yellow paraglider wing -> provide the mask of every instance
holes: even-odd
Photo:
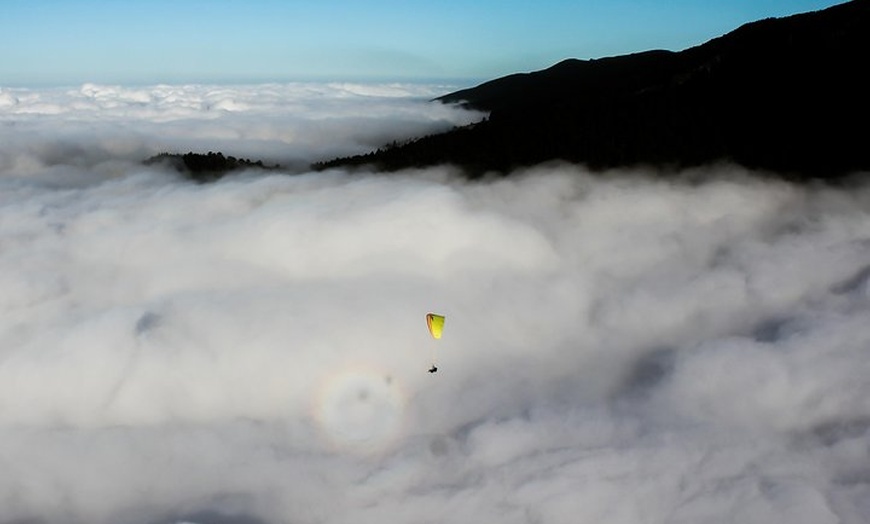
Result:
[[[440,339],[442,334],[443,327],[445,320],[445,316],[432,313],[428,313],[426,316],[427,324],[430,333],[432,337],[436,339]]]

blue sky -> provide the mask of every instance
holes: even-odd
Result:
[[[701,43],[751,21],[824,8],[842,2],[827,0],[535,0],[461,1],[375,0],[150,0],[146,1],[84,0],[3,0],[0,21],[0,87],[91,82],[132,83],[293,81],[298,80],[381,80],[488,79],[512,73],[544,68],[564,58],[596,58],[652,49],[680,50]]]

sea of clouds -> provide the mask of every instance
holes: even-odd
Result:
[[[305,164],[472,122],[482,116],[426,101],[452,88],[428,85],[285,84],[253,86],[85,86],[69,89],[0,89],[0,523],[236,524],[445,522],[663,524],[858,524],[870,521],[870,190],[767,182],[737,167],[710,165],[669,181],[638,170],[593,175],[580,166],[547,165],[480,182],[467,182],[450,166],[394,173],[305,170]],[[141,163],[154,153],[211,150],[287,166],[283,171],[244,171],[211,184],[195,184],[165,167]],[[447,315],[443,339],[430,339],[424,317],[429,310]]]

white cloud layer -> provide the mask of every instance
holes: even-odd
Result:
[[[73,166],[76,177],[92,178],[94,167],[102,174],[128,170],[118,165],[120,161],[137,162],[161,152],[177,153],[218,151],[237,157],[259,159],[271,164],[276,163],[294,170],[318,160],[366,152],[391,141],[441,131],[480,119],[480,115],[440,104],[428,104],[423,102],[450,89],[445,86],[410,84],[322,84],[296,83],[246,86],[161,85],[137,88],[86,84],[78,88],[36,90],[0,88],[0,172],[24,175],[45,175],[52,180],[74,176],[68,168]]]
[[[362,86],[235,88],[161,87],[136,90],[87,86],[78,91],[1,91],[0,107],[0,522],[268,524],[275,523],[525,522],[858,524],[870,520],[870,193],[755,181],[734,167],[708,168],[708,183],[654,181],[634,171],[595,178],[576,166],[541,167],[488,183],[465,183],[446,167],[391,175],[346,173],[242,175],[200,186],[135,161],[147,152],[204,147],[241,155],[307,158],[325,152],[350,152],[386,136],[396,139],[472,117],[419,103],[420,92],[361,92]],[[423,316],[432,309],[448,315],[443,340],[429,340]],[[440,372],[425,373],[434,352]]]

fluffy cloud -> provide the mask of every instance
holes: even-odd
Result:
[[[0,501],[3,521],[219,523],[473,521],[477,522],[858,523],[869,518],[870,328],[870,192],[760,182],[736,168],[707,168],[704,183],[653,181],[637,171],[596,177],[575,166],[541,166],[501,180],[469,183],[447,168],[392,174],[328,173],[230,177],[209,185],[188,184],[155,167],[136,165],[133,152],[217,138],[221,133],[255,128],[279,106],[281,86],[205,96],[203,87],[124,90],[85,86],[79,99],[67,92],[3,91],[3,134],[27,151],[4,163],[0,177]],[[273,117],[293,129],[313,125],[317,113],[337,130],[312,148],[327,151],[469,117],[409,100],[406,92],[311,86],[312,94],[287,103],[307,108]],[[262,140],[243,133],[225,143],[279,155],[302,144],[266,133]],[[448,315],[444,338],[433,342],[426,333],[424,315],[432,309]],[[81,163],[49,161],[49,144],[75,144]],[[434,354],[440,372],[425,373]]]
[[[51,172],[58,167],[84,169],[92,175],[94,167],[107,176],[129,168],[117,165],[121,161],[138,162],[159,152],[219,151],[238,157],[251,157],[297,170],[316,160],[366,152],[388,142],[444,130],[479,119],[481,115],[438,104],[428,104],[424,101],[444,92],[447,87],[411,84],[368,85],[303,83],[250,86],[157,86],[136,88],[87,84],[75,89],[3,89],[0,93],[0,172],[24,175],[48,174],[48,179],[71,176],[67,168],[62,175]]]

